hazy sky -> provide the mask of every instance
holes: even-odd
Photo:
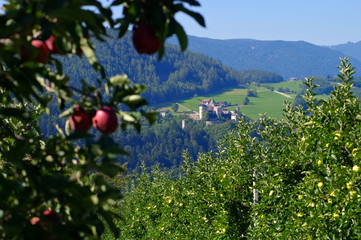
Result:
[[[361,41],[361,0],[199,0],[202,6],[194,9],[205,17],[207,26],[206,29],[199,28],[196,23],[188,18],[179,16],[178,18],[184,26],[188,34],[198,36],[220,39],[245,38],[249,38],[261,40],[304,40],[319,45],[330,45],[344,43],[349,41],[354,42]]]

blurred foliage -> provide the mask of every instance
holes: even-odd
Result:
[[[79,105],[91,113],[106,105],[115,108],[123,131],[129,125],[140,131],[140,122],[143,117],[151,124],[155,121],[156,114],[143,109],[147,102],[140,94],[146,89],[144,85],[132,84],[126,75],[120,73],[114,76],[107,76],[103,67],[98,61],[94,44],[90,41],[90,37],[99,41],[109,38],[105,25],[111,28],[128,26],[136,23],[126,15],[114,20],[111,9],[94,0],[69,1],[65,0],[7,0],[3,6],[3,10],[0,14],[0,183],[0,239],[97,239],[103,233],[105,224],[118,236],[118,229],[114,224],[114,217],[120,214],[110,208],[121,196],[120,190],[114,187],[122,182],[125,167],[119,164],[119,156],[127,153],[108,135],[83,132],[72,132],[68,123],[64,125],[53,124],[58,132],[45,137],[36,121],[49,111],[48,107],[53,98],[57,100],[59,110],[63,112],[60,117],[66,117],[72,114],[75,106]],[[76,56],[86,58],[92,68],[97,73],[96,86],[84,79],[81,86],[72,86],[69,78],[65,73],[59,55],[69,58]],[[150,21],[154,18],[172,19],[176,12],[181,11],[194,18],[204,26],[203,19],[200,15],[189,10],[184,5],[199,6],[198,1],[153,1],[152,10],[157,10],[157,15],[148,16]],[[163,40],[174,33],[181,36],[184,43],[184,31],[174,19],[177,28],[169,30],[168,21],[158,22],[152,26],[159,32],[164,33]],[[123,6],[126,10],[130,1],[109,1],[109,6]],[[148,11],[148,6],[144,4],[131,16],[136,17]],[[48,43],[52,37],[54,42]]]

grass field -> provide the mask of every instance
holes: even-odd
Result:
[[[256,87],[258,96],[256,97],[249,97],[250,103],[247,105],[243,105],[243,101],[247,94],[248,89],[235,89],[229,90],[220,94],[204,96],[200,96],[196,98],[193,98],[179,102],[180,106],[179,107],[178,113],[189,112],[189,109],[198,112],[199,105],[203,99],[213,99],[217,102],[226,101],[233,106],[227,108],[230,110],[234,110],[238,105],[240,107],[240,111],[248,117],[255,120],[259,118],[259,113],[267,113],[267,115],[271,117],[282,118],[282,110],[285,101],[292,101],[296,94],[289,94],[293,98],[288,98],[279,94],[275,93],[264,87]],[[278,84],[277,86],[283,86]],[[286,84],[284,88],[288,86]]]
[[[300,84],[301,86],[303,85],[302,80],[298,80],[294,81],[289,81],[277,83],[266,84],[264,85],[268,85],[274,87],[275,90],[278,90],[278,88],[282,87],[283,89],[288,88],[292,91],[297,92],[300,90]]]
[[[288,98],[274,92],[269,91],[262,93],[258,94],[258,97],[250,98],[249,97],[250,101],[249,105],[244,106],[244,105],[240,106],[240,111],[248,117],[255,120],[259,118],[259,114],[262,113],[267,113],[267,116],[272,117],[279,118],[283,118],[282,111],[282,109],[284,106],[285,101],[293,101],[295,95],[291,95],[293,98]]]
[[[247,105],[243,105],[243,101],[247,94],[248,89],[243,88],[229,89],[221,93],[198,96],[198,97],[185,100],[180,100],[178,103],[178,112],[175,114],[171,108],[172,103],[169,103],[161,108],[170,109],[172,114],[178,115],[191,113],[192,111],[199,112],[199,105],[203,99],[213,99],[217,102],[226,101],[233,106],[227,108],[234,111],[237,106],[240,108],[240,112],[244,114],[248,117],[254,120],[258,119],[261,113],[267,113],[268,117],[283,118],[283,114],[282,109],[284,106],[285,101],[292,102],[296,96],[296,94],[287,94],[292,97],[290,98],[271,91],[262,85],[258,87],[254,86],[250,87],[252,89],[256,88],[258,96],[256,97],[249,97],[250,103]],[[302,81],[290,81],[278,83],[265,84],[277,90],[281,87],[285,89],[288,88],[292,91],[297,92],[300,88]]]
[[[258,87],[252,85],[250,89],[256,88],[258,96],[256,97],[249,97],[250,101],[248,105],[243,105],[243,101],[247,94],[248,89],[243,88],[229,89],[221,93],[198,96],[198,97],[185,100],[179,100],[178,105],[179,109],[175,114],[171,107],[172,103],[163,104],[161,107],[170,110],[172,114],[178,115],[191,113],[199,111],[199,105],[203,99],[213,99],[217,102],[226,101],[233,106],[228,107],[229,110],[235,110],[237,106],[240,108],[240,112],[244,114],[248,117],[254,120],[258,120],[260,113],[267,113],[268,117],[283,118],[283,113],[284,103],[287,101],[292,102],[296,96],[294,93],[288,94],[291,98],[282,95],[272,91],[265,87],[273,87],[276,92],[281,86],[283,89],[288,88],[292,91],[297,92],[300,90],[300,86],[302,86],[302,80],[297,81],[291,81],[276,83],[265,84]],[[326,99],[330,97],[329,95],[318,95],[317,98],[322,99]]]

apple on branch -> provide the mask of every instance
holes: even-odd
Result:
[[[91,128],[92,124],[92,115],[79,106],[76,106],[74,112],[69,118],[71,127],[73,131],[84,132],[86,132]]]
[[[134,46],[138,53],[143,54],[153,54],[158,51],[162,43],[162,42],[156,35],[156,33],[154,29],[150,24],[144,23],[140,23],[139,25],[135,26],[133,33],[132,39]]]
[[[48,58],[48,51],[49,51],[46,45],[43,41],[35,39],[31,41],[31,45],[36,48],[37,48],[37,52],[35,56],[35,61],[45,64],[47,62]],[[28,61],[29,59],[29,51],[28,49],[24,49],[22,52],[21,56],[24,61]]]
[[[61,222],[61,218],[53,211],[46,209],[48,210],[44,210],[43,213],[44,218],[48,219],[48,220],[53,222],[56,223],[60,224]]]
[[[45,44],[47,47],[49,51],[50,52],[54,54],[62,54],[61,50],[57,47],[56,42],[55,36],[53,35],[51,35],[45,42]]]
[[[53,236],[54,226],[56,225],[60,225],[62,222],[62,220],[56,212],[47,209],[43,211],[43,213],[41,217],[34,217],[30,220],[30,224],[36,227],[40,227],[39,228],[40,231],[37,239],[42,240],[44,239],[49,240],[58,239],[54,234]]]
[[[118,125],[118,120],[115,111],[111,108],[107,106],[102,107],[104,108],[98,110],[92,120],[93,122],[93,126],[103,133],[108,135],[112,133],[117,129]]]

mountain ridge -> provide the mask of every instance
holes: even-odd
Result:
[[[324,77],[337,75],[339,70],[335,67],[341,63],[339,59],[349,55],[327,46],[320,46],[304,41],[267,40],[258,40],[246,38],[244,39],[231,39],[221,40],[201,37],[189,36],[189,51],[197,52],[216,59],[228,66],[237,70],[257,69],[276,73],[282,76],[286,79],[294,77],[301,78],[315,76],[320,76]],[[361,61],[354,56],[349,59],[357,69],[361,69]],[[174,44],[178,44],[173,37],[169,42]]]
[[[330,46],[328,46],[332,49],[337,50],[354,57],[361,61],[361,41],[357,41],[359,42],[347,42],[347,43]]]
[[[116,30],[109,30],[109,35],[114,35],[113,38],[105,39],[105,42],[94,40],[95,49],[99,62],[103,65],[108,76],[113,76],[117,74],[127,74],[130,80],[135,83],[145,84],[148,88],[143,95],[148,101],[152,105],[181,99],[194,96],[194,94],[204,94],[222,90],[231,87],[244,87],[250,82],[257,81],[261,83],[284,81],[281,76],[273,73],[259,70],[237,71],[230,67],[211,57],[199,53],[195,53],[188,51],[182,54],[178,47],[173,45],[167,44],[165,54],[162,61],[158,61],[157,55],[146,56],[137,54],[132,44],[130,32],[121,40],[116,39],[117,34]],[[71,58],[73,59],[63,59],[65,73],[69,75],[73,79],[88,79],[95,82],[97,76],[85,59]],[[80,84],[78,81],[73,84]]]

